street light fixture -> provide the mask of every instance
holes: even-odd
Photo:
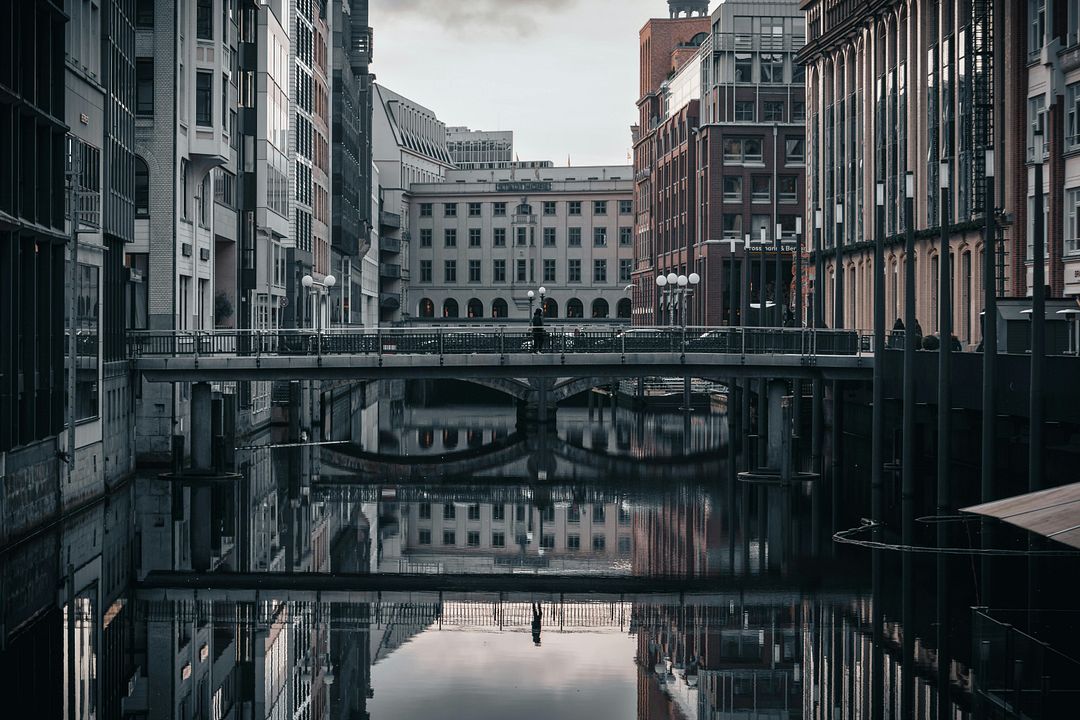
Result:
[[[527,295],[529,301],[530,309],[530,319],[534,312],[534,306],[537,296],[537,292],[532,290],[528,290]],[[541,310],[544,310],[544,305],[545,297],[548,291],[546,287],[540,287],[538,290]]]
[[[301,281],[302,286],[308,290],[312,296],[313,315],[312,319],[315,330],[319,330],[321,323],[321,316],[316,298],[325,290],[328,296],[330,291],[336,284],[336,278],[333,274],[325,276],[322,282],[315,280],[313,276],[309,274],[305,274]]]

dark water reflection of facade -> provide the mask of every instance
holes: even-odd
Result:
[[[915,634],[914,663],[902,662],[902,594],[897,555],[839,548],[831,542],[833,503],[822,485],[782,486],[733,482],[729,470],[727,424],[719,417],[642,416],[621,412],[589,420],[587,410],[567,412],[546,443],[516,439],[513,419],[502,410],[463,407],[456,412],[408,410],[356,451],[425,456],[520,442],[502,467],[437,482],[343,482],[341,447],[272,449],[273,433],[236,452],[239,479],[219,484],[141,477],[100,504],[0,556],[0,693],[13,717],[292,718],[408,717],[410,702],[430,700],[428,717],[455,717],[456,700],[468,699],[473,717],[501,717],[508,678],[535,690],[566,686],[589,695],[590,717],[603,718],[605,708],[632,707],[639,718],[901,718],[901,696],[910,691],[914,718],[940,717],[933,571],[920,565],[917,609],[907,631]],[[617,597],[555,592],[359,592],[325,601],[312,592],[274,593],[274,581],[211,593],[141,590],[137,583],[160,571],[327,576],[466,573],[501,578],[522,574],[595,580],[597,591],[611,578],[651,578],[660,595]],[[961,719],[972,717],[969,626],[957,622],[948,660],[946,714]],[[513,703],[516,718],[574,716],[556,700],[543,704]],[[538,447],[563,453],[542,479],[529,459]],[[542,644],[532,643],[534,607],[542,607]],[[466,651],[483,659],[464,669],[446,664]],[[965,618],[968,594],[954,590],[954,617]],[[644,470],[631,479],[628,462]]]

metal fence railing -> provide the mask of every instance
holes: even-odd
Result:
[[[861,331],[772,328],[637,328],[603,327],[595,329],[551,326],[538,333],[531,328],[509,327],[478,328],[440,326],[420,328],[297,330],[130,331],[128,335],[129,357],[158,357],[336,355],[503,355],[539,352],[561,354],[693,353],[750,355],[859,356],[872,352],[871,335]]]
[[[1080,661],[1019,629],[1016,625],[1021,625],[1045,637],[1058,637],[1063,627],[1075,631],[1080,614],[1074,611],[1001,611],[975,607],[973,611],[973,696],[977,717],[994,719],[1017,718],[1061,718],[1074,716],[1080,704],[1080,688],[1076,685],[1080,674]]]

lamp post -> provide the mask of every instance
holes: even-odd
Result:
[[[665,304],[662,297],[667,296],[668,315],[666,324],[672,326],[679,324],[685,329],[687,322],[686,306],[688,301],[688,296],[693,293],[695,287],[700,283],[701,279],[699,273],[692,273],[688,276],[672,272],[667,275],[659,275],[656,279],[656,284],[660,291],[661,304]],[[676,317],[676,305],[678,306],[679,313]]]
[[[824,262],[822,254],[822,228],[823,222],[822,209],[814,208],[814,252],[815,274],[812,320],[812,325],[815,330],[822,328],[824,324]],[[823,381],[816,378],[812,381],[812,410],[811,453],[812,471],[823,476],[824,472],[823,461],[823,442],[824,422],[823,418],[824,390]]]
[[[937,511],[942,516],[949,501],[950,429],[952,344],[951,257],[948,228],[949,186],[950,167],[948,160],[942,159],[939,172],[940,182],[940,205],[939,290],[939,334],[940,342],[938,363],[938,433],[937,468]]]
[[[777,327],[783,327],[786,311],[786,307],[783,302],[782,279],[782,257],[781,252],[782,230],[782,224],[776,223],[775,230],[776,235],[774,239],[775,259],[774,300],[774,305],[777,309],[778,314],[777,323]]]
[[[885,183],[880,181],[876,184],[875,227],[874,290],[874,317],[873,321],[875,362],[873,372],[872,437],[872,519],[877,522],[882,522],[883,515],[884,401],[885,299],[884,237],[885,233]]]
[[[820,329],[824,324],[824,309],[823,305],[824,295],[824,263],[822,255],[821,239],[823,220],[821,208],[815,208],[814,213],[814,249],[815,273],[813,319],[813,328]]]
[[[1031,327],[1029,434],[1029,493],[1042,489],[1043,469],[1043,370],[1045,346],[1045,203],[1043,191],[1044,177],[1043,167],[1045,147],[1041,123],[1037,123],[1034,134],[1034,166],[1032,300]]]
[[[658,288],[658,304],[660,308],[660,312],[659,325],[666,325],[664,311],[665,307],[665,289],[668,283],[666,276],[661,274],[657,276],[655,281]]]
[[[761,227],[759,243],[760,248],[759,255],[759,301],[760,305],[759,318],[759,327],[766,327],[767,323],[765,314],[767,301],[766,295],[767,273],[767,267],[766,263],[768,239],[767,238],[767,227]]]
[[[701,280],[699,273],[692,273],[688,276],[684,275],[678,275],[677,283],[680,293],[679,305],[681,322],[682,329],[685,331],[687,324],[687,311],[689,298]]]
[[[336,278],[332,275],[328,275],[320,282],[314,279],[312,275],[307,274],[302,277],[302,286],[308,290],[312,297],[312,329],[319,332],[322,328],[322,305],[320,297],[324,291],[328,296],[330,291],[336,284]]]
[[[835,248],[834,315],[834,328],[838,330],[844,328],[844,277],[845,271],[843,265],[843,247],[844,237],[843,233],[844,209],[842,202],[837,202],[835,207],[836,227],[834,232]]]
[[[740,327],[746,327],[749,321],[751,300],[750,291],[752,267],[751,254],[751,235],[748,233],[744,235],[743,246],[743,258],[741,264],[740,323]]]
[[[905,504],[913,500],[914,486],[914,439],[915,387],[914,383],[916,310],[915,305],[915,242],[913,222],[914,174],[909,171],[906,175],[905,192],[905,228],[906,232],[905,287],[905,328],[903,366],[903,385],[902,488],[902,498]]]
[[[802,258],[803,241],[802,236],[803,227],[802,216],[796,217],[796,224],[795,273],[796,297],[793,306],[796,318],[795,326],[799,328],[804,327],[805,323],[803,311],[803,281]]]
[[[902,543],[909,546],[913,541],[914,521],[915,463],[915,338],[916,314],[915,289],[914,174],[909,171],[905,177],[905,220],[906,242],[905,285],[905,320],[906,330],[904,346],[902,470],[901,490],[902,510]],[[901,691],[901,717],[914,716],[914,682],[911,676],[914,663],[914,634],[908,633],[903,637],[902,662],[905,671]],[[901,616],[905,627],[910,627],[913,616],[913,562],[910,553],[904,553],[902,568],[903,595]]]
[[[984,307],[982,333],[983,359],[983,407],[981,431],[981,501],[985,503],[993,500],[994,470],[994,444],[996,432],[996,414],[997,322],[996,298],[997,290],[996,267],[996,244],[994,198],[994,150],[988,147],[985,152],[984,241]]]

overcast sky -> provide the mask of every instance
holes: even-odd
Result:
[[[373,70],[379,83],[433,110],[446,125],[465,125],[474,129],[515,131],[515,150],[522,160],[550,160],[563,167],[570,156],[573,164],[626,164],[631,145],[629,126],[635,122],[638,87],[638,33],[649,17],[667,17],[666,0],[370,0],[370,21],[375,33]]]

